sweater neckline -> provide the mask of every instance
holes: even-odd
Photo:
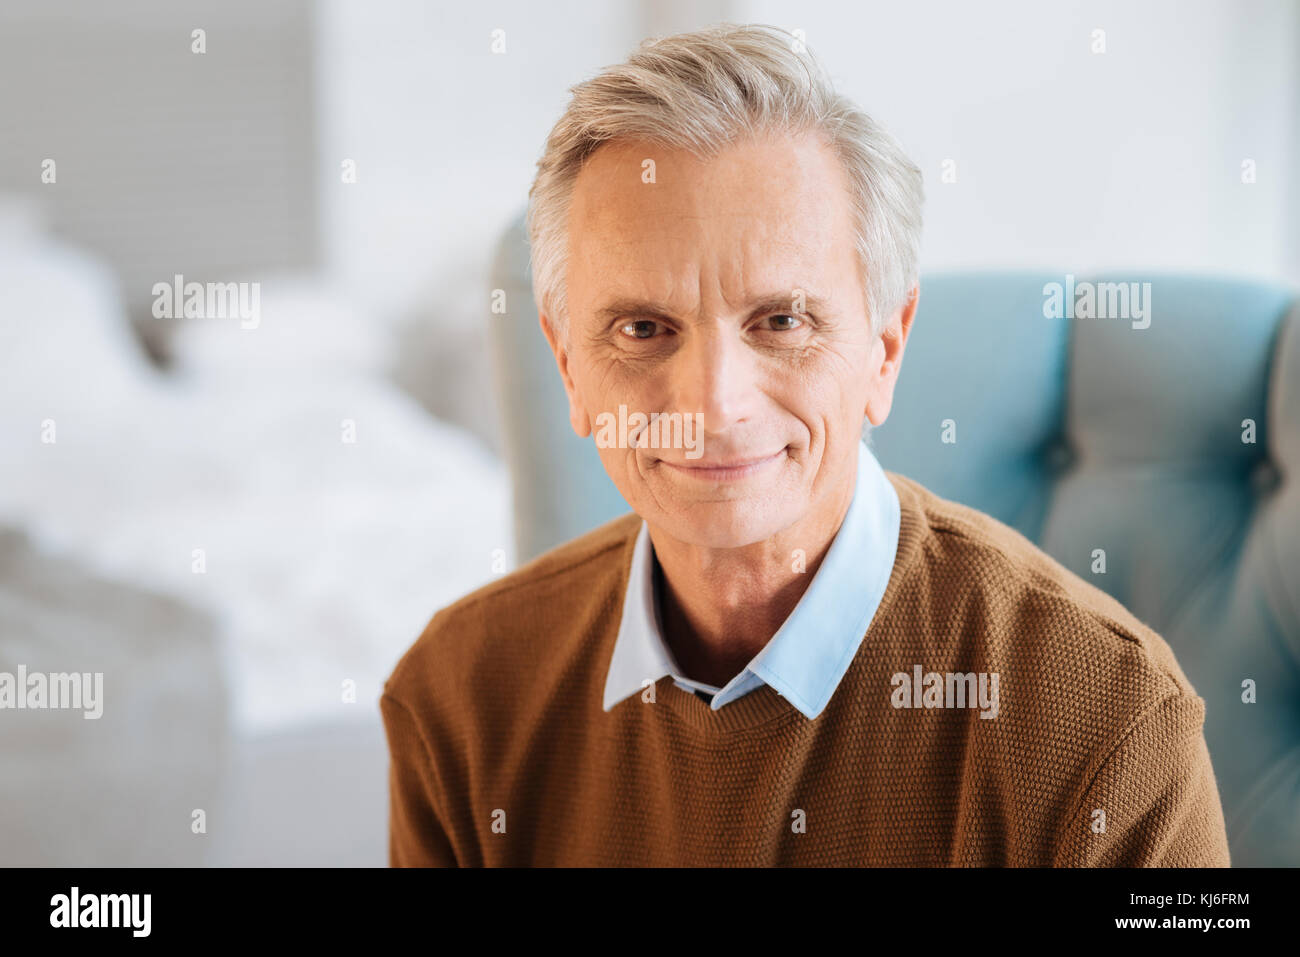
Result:
[[[669,709],[688,726],[699,732],[733,733],[773,724],[784,718],[786,723],[796,718],[807,722],[807,718],[766,683],[759,684],[752,690],[716,710],[694,693],[678,687],[671,675],[665,675],[656,682],[656,701]]]
[[[671,675],[663,675],[655,684],[655,700],[659,706],[667,707],[686,725],[698,733],[727,735],[772,726],[781,727],[798,722],[811,723],[807,717],[768,684],[761,683],[749,692],[716,710],[695,694],[678,686]],[[868,646],[871,629],[889,613],[911,565],[919,553],[924,521],[913,493],[903,478],[891,472],[885,472],[898,494],[900,505],[900,528],[895,560],[888,584],[867,633],[858,650],[860,656]],[[623,564],[624,586],[630,570],[632,551],[636,538],[633,533],[626,547]],[[837,699],[833,696],[829,708]]]

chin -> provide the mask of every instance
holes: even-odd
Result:
[[[751,503],[740,501],[698,503],[672,516],[662,516],[657,520],[651,516],[644,516],[652,524],[658,524],[669,534],[680,541],[706,548],[739,548],[769,539],[794,523],[799,516],[765,509],[755,509]]]

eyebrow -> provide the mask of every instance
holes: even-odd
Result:
[[[595,316],[603,324],[617,319],[635,317],[673,320],[677,317],[668,306],[654,301],[631,298],[620,298],[596,310]],[[748,305],[749,318],[764,314],[780,313],[793,314],[794,296],[790,294],[768,293],[760,296]],[[825,299],[805,290],[803,296],[805,311],[819,313],[825,311],[828,305]]]

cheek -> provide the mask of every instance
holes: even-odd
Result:
[[[864,403],[871,384],[868,352],[864,349],[851,352],[822,347],[808,350],[795,361],[778,370],[775,380],[789,410],[817,419],[837,417],[839,413],[851,411]]]

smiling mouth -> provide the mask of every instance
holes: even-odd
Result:
[[[770,455],[757,457],[740,457],[696,464],[679,464],[661,458],[660,462],[676,472],[696,479],[713,482],[724,481],[733,481],[750,477],[776,462],[787,451],[783,448]]]

